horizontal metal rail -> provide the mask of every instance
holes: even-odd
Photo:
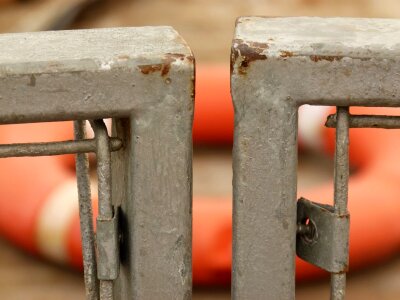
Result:
[[[95,152],[97,151],[96,140],[94,139],[87,139],[85,140],[65,141],[57,142],[35,143],[24,143],[6,144],[0,145],[0,158],[15,157],[20,157],[47,156],[69,154],[82,153]],[[122,148],[122,141],[118,138],[110,138],[110,145],[111,151],[116,151]]]
[[[349,128],[373,128],[394,129],[400,129],[400,116],[375,115],[349,115]],[[326,127],[332,128],[336,127],[337,122],[336,118],[336,114],[331,114],[333,115],[329,115],[325,124]]]

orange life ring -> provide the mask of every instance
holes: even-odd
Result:
[[[77,195],[72,156],[0,159],[0,234],[27,250],[54,260],[82,268]],[[398,251],[400,240],[400,224],[397,220],[397,215],[400,210],[399,194],[400,164],[397,158],[400,140],[395,138],[395,132],[376,129],[351,129],[350,159],[352,166],[357,168],[357,172],[351,176],[349,194],[349,210],[351,214],[350,247],[350,270],[384,260]],[[230,198],[218,199],[195,197],[193,205],[193,279],[195,284],[228,284],[230,279],[231,259],[231,218],[232,210]],[[197,68],[196,85],[196,104],[193,134],[195,143],[211,144],[232,143],[233,123],[233,112],[229,90],[229,66],[197,66]],[[5,125],[0,127],[0,143],[5,144],[15,142],[31,142],[72,139],[72,125],[68,123],[47,124]],[[331,202],[333,192],[332,183],[318,188],[305,191],[298,191],[300,195],[317,202]],[[334,141],[334,130],[322,128],[323,118],[328,112],[317,118],[321,124],[313,133],[321,138],[320,146],[328,153],[333,153]],[[324,272],[298,259],[296,262],[298,279],[307,279],[319,276]],[[399,114],[398,110],[388,109],[354,108],[351,112],[364,113],[378,113]],[[95,214],[97,202],[93,200]]]

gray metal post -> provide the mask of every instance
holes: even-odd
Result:
[[[291,105],[284,104],[284,99],[275,98],[272,93],[259,94],[261,87],[252,84],[244,89],[246,79],[242,79],[238,76],[234,78],[233,84],[242,88],[233,88],[233,96],[235,103],[235,137],[233,163],[234,177],[233,181],[234,189],[233,235],[233,276],[232,289],[233,299],[294,299],[294,271],[296,216],[296,180],[297,158],[297,108]]]
[[[233,246],[232,291],[233,299],[294,299],[294,282],[296,222],[296,186],[297,154],[297,107],[291,100],[281,95],[273,84],[265,85],[263,63],[264,58],[262,45],[248,45],[240,39],[235,39],[232,51],[232,69],[231,88],[235,111],[235,129],[233,159]]]
[[[192,174],[191,161],[192,150],[191,143],[191,121],[192,103],[185,102],[179,107],[164,105],[158,105],[129,120],[120,121],[115,130],[125,136],[127,143],[123,152],[114,153],[113,164],[114,174],[124,174],[118,181],[114,181],[114,201],[120,201],[122,213],[122,246],[124,250],[122,261],[120,279],[116,282],[122,292],[116,299],[186,299],[191,299],[191,223],[192,219],[191,200],[191,178]],[[186,118],[181,115],[184,110],[189,114]]]

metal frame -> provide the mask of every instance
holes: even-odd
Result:
[[[190,49],[179,35],[170,27],[144,27],[11,34],[0,35],[0,124],[75,120],[75,141],[37,144],[0,145],[0,157],[15,156],[54,155],[65,153],[77,153],[77,169],[87,299],[191,299],[192,273],[191,269],[192,179],[192,147],[191,132],[193,112],[194,60]],[[99,210],[97,240],[98,260],[96,265],[95,244],[91,216],[90,191],[86,153],[96,151],[98,161],[99,193]],[[95,140],[85,140],[84,120],[97,120],[91,122],[95,132]],[[113,118],[113,137],[109,138],[105,127],[101,119]],[[97,278],[101,279],[99,294]]]
[[[335,189],[333,213],[338,216],[347,215],[348,151],[348,133],[349,123],[367,127],[376,125],[377,118],[386,119],[379,125],[391,127],[391,120],[383,117],[357,117],[349,120],[347,106],[400,106],[400,20],[377,19],[323,18],[279,18],[243,17],[238,19],[232,49],[231,88],[235,110],[235,132],[233,165],[234,175],[233,245],[232,294],[234,299],[295,299],[295,270],[296,232],[308,232],[303,227],[298,227],[296,198],[297,180],[297,127],[298,109],[302,104],[338,106],[336,147]],[[332,275],[332,299],[344,299],[345,274],[341,272]],[[347,237],[341,247],[346,247]]]

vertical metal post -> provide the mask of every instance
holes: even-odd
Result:
[[[192,290],[192,174],[192,143],[193,81],[189,80],[193,74],[193,69],[186,67],[180,68],[178,73],[172,64],[169,77],[173,80],[167,84],[163,82],[161,86],[157,86],[159,74],[155,74],[151,85],[155,95],[147,93],[142,97],[152,106],[144,107],[128,119],[117,119],[114,123],[114,132],[124,140],[124,148],[112,154],[113,182],[113,203],[120,206],[121,258],[120,274],[114,285],[116,299],[154,300],[169,299],[190,300]]]
[[[177,118],[174,117],[175,108],[170,106],[155,106],[150,111],[142,112],[130,120],[130,128],[125,128],[127,137],[126,151],[128,156],[119,172],[127,176],[128,190],[121,206],[122,212],[123,247],[125,254],[122,260],[120,281],[118,285],[129,291],[129,294],[121,293],[117,299],[191,299],[192,274],[191,253],[192,211],[191,198],[191,157],[192,153],[191,138],[191,119],[192,103],[184,102],[180,110],[190,112]]]
[[[114,214],[112,205],[111,194],[111,152],[108,133],[103,120],[91,121],[91,125],[95,133],[97,148],[96,154],[97,160],[98,190],[99,214],[97,219],[112,219]],[[100,280],[100,300],[113,300],[113,280]]]
[[[98,300],[98,292],[99,286],[98,286],[96,261],[94,237],[93,224],[93,218],[91,200],[89,169],[88,154],[84,153],[80,153],[76,155],[76,169],[78,189],[79,199],[79,206],[80,222],[82,245],[83,262],[84,270],[84,276],[86,292],[86,298],[89,300]],[[85,129],[85,121],[74,121],[74,130],[75,140],[82,140],[86,138]]]
[[[335,154],[334,185],[334,208],[336,215],[343,216],[348,214],[347,208],[348,196],[349,163],[349,153],[348,149],[349,145],[349,111],[348,107],[337,107],[336,143]],[[343,273],[332,273],[331,278],[331,300],[341,300],[345,298],[346,273],[342,272]]]
[[[295,248],[296,226],[297,132],[297,107],[284,100],[274,99],[273,91],[261,94],[259,89],[249,86],[247,78],[234,78],[232,89],[235,106],[235,137],[233,155],[233,194],[234,198],[233,209],[233,255],[232,278],[232,299],[294,299],[295,291]]]

